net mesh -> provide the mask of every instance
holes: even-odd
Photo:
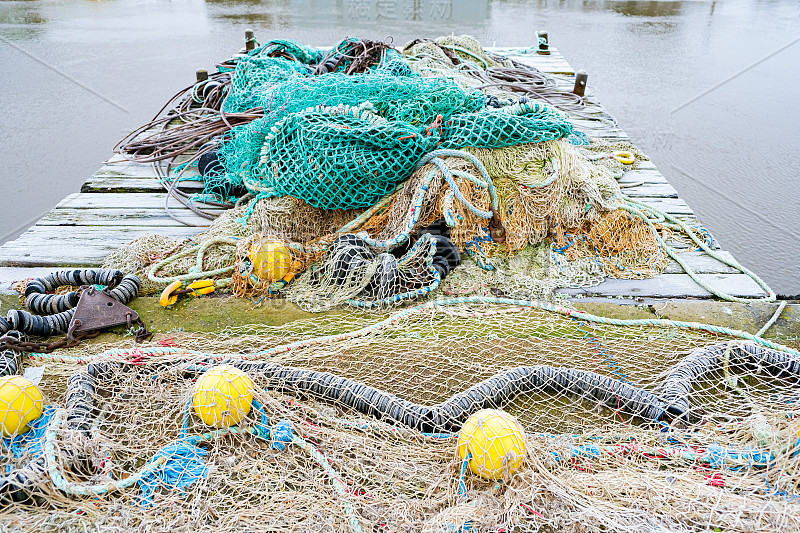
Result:
[[[408,531],[498,530],[631,531],[798,531],[800,522],[795,495],[798,488],[798,358],[787,353],[780,371],[764,357],[758,361],[743,354],[762,352],[730,337],[674,327],[612,326],[530,308],[474,304],[422,309],[398,314],[363,333],[353,329],[384,317],[335,313],[276,326],[233,327],[216,336],[173,332],[134,348],[131,342],[96,344],[27,359],[26,365],[45,367],[41,385],[47,404],[58,408],[49,426],[52,449],[33,436],[19,454],[2,453],[4,473],[44,460],[65,478],[60,491],[45,467],[24,470],[27,493],[48,503],[18,502],[0,509],[0,524],[12,530],[113,530],[146,531],[178,527],[221,530]],[[498,483],[465,470],[456,441],[460,426],[431,424],[433,417],[416,429],[395,420],[419,411],[417,407],[442,405],[463,392],[500,373],[536,366],[591,372],[613,380],[615,393],[600,395],[588,381],[567,391],[550,382],[530,383],[522,393],[502,396],[489,406],[478,392],[464,394],[465,416],[486,407],[503,409],[518,420],[526,434],[524,460],[515,473],[506,468]],[[254,385],[252,410],[233,431],[207,427],[190,407],[198,378],[224,363],[247,373]],[[624,387],[650,392],[665,402],[677,369],[693,369],[712,353],[716,363],[695,375],[689,390],[687,415],[648,421],[646,409],[635,414]],[[363,412],[364,402],[381,403],[368,386],[403,399],[402,407],[387,407],[380,420]],[[155,463],[139,483],[124,484]],[[77,494],[79,488],[98,487],[99,493]],[[504,385],[497,380],[488,382],[496,395]],[[346,377],[358,386],[334,380]]]
[[[376,310],[428,295],[501,295],[525,298],[555,299],[557,288],[595,286],[605,277],[648,278],[666,269],[667,254],[656,232],[672,238],[682,249],[694,246],[655,214],[631,209],[618,181],[626,170],[638,168],[648,158],[629,143],[591,140],[576,146],[571,116],[583,117],[550,77],[502,57],[489,54],[469,35],[411,42],[401,54],[383,42],[346,39],[324,52],[290,41],[273,41],[220,67],[231,80],[213,93],[226,112],[247,115],[249,122],[233,127],[204,147],[206,193],[218,192],[225,201],[247,189],[255,196],[222,215],[208,230],[186,242],[148,235],[109,256],[103,265],[137,273],[145,280],[142,291],[151,295],[177,279],[186,285],[203,273],[216,280],[217,289],[252,298],[285,297],[308,310],[322,311],[342,304]],[[292,267],[282,280],[260,279],[250,253],[250,243],[267,239],[287,249]],[[328,247],[347,234],[361,244],[343,254]]]

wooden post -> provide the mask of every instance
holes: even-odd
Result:
[[[574,86],[573,93],[580,96],[584,96],[588,78],[588,73],[584,70],[577,70],[575,77],[575,82]]]
[[[197,82],[201,82],[204,81],[208,79],[208,74],[207,70],[203,69],[198,69],[196,72],[196,76]]]
[[[538,48],[537,53],[543,55],[549,55],[550,53],[549,49],[548,32],[546,31],[538,31],[537,34]]]
[[[247,29],[245,32],[245,51],[251,51],[255,49],[255,39],[253,30]]]

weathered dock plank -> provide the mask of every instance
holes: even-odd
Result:
[[[573,75],[575,72],[573,68],[556,47],[550,46],[550,54],[546,55],[535,53],[521,53],[516,51],[506,52],[503,55],[513,60],[533,66],[543,72],[550,74],[556,74]],[[504,52],[503,48],[488,48],[487,50],[491,52],[499,51]]]
[[[144,209],[163,209],[167,198],[166,193],[155,192],[151,193],[142,193],[133,192],[129,193],[73,193],[57,204],[56,209],[70,208],[75,209],[135,208]],[[169,198],[169,207],[182,207],[175,198]]]
[[[667,299],[674,298],[710,298],[714,296],[699,285],[687,274],[662,274],[657,277],[639,280],[609,279],[593,287],[560,289],[556,292],[577,296],[600,296],[612,298],[618,297],[651,298]],[[748,276],[744,274],[715,274],[697,274],[698,278],[718,290],[736,297],[751,298],[763,297],[766,293]]]
[[[654,169],[641,168],[644,164],[650,162],[641,162],[638,169],[625,172],[620,180],[618,180],[621,185],[627,185],[636,183],[651,184],[668,184],[667,180],[661,173]]]
[[[79,267],[91,268],[100,266],[105,255],[95,255],[94,259],[87,257],[72,260],[72,264],[59,263],[48,266],[24,266],[20,266],[0,268],[0,294],[10,292],[10,286],[13,282],[43,275],[52,271],[56,268]],[[682,254],[682,258],[697,274],[739,274],[736,270],[703,253],[697,252],[687,252]],[[670,261],[665,273],[661,277],[675,274],[682,275],[683,271],[676,262]],[[696,297],[705,297],[703,291],[698,290],[691,296]],[[725,258],[732,259],[731,253],[726,252],[720,252]],[[668,277],[665,282],[669,284],[678,278]],[[100,248],[97,253],[108,253],[107,248]],[[592,292],[597,288],[591,288]]]
[[[64,208],[53,210],[37,222],[37,226],[142,226],[165,227],[186,227],[186,225],[170,217],[164,209],[144,209],[138,208],[116,209],[109,208],[81,209]],[[198,215],[186,208],[171,208],[170,212],[181,221],[201,226],[208,226],[212,221]],[[154,227],[154,231],[165,231]]]
[[[99,266],[107,255],[125,244],[142,235],[150,233],[156,233],[180,239],[190,237],[198,233],[203,228],[183,227],[158,228],[146,226],[129,227],[123,226],[78,226],[72,227],[50,226],[34,226],[15,241],[0,247],[0,265],[16,267],[64,267]]]
[[[87,193],[93,192],[102,193],[119,193],[142,192],[160,192],[166,190],[162,182],[154,177],[105,177],[95,175],[84,183],[80,192]],[[203,181],[189,180],[179,182],[177,186],[178,190],[189,193],[203,192],[204,185]]]
[[[623,194],[629,197],[638,199],[647,198],[678,198],[678,194],[676,189],[668,183],[641,183],[643,184],[633,187],[624,187],[621,189]]]

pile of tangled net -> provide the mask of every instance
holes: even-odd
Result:
[[[531,302],[476,298],[410,307],[353,331],[352,315],[341,312],[275,326],[236,327],[217,335],[170,333],[133,348],[132,341],[98,344],[26,357],[23,365],[41,370],[46,409],[27,434],[2,441],[0,529],[34,531],[158,531],[171,530],[260,531],[665,531],[800,532],[800,445],[799,441],[800,352],[725,328],[647,320],[618,321]],[[517,472],[506,471],[499,481],[488,481],[469,472],[457,452],[457,435],[468,416],[485,407],[503,409],[515,416],[526,433],[524,460]],[[223,428],[207,427],[190,407],[196,380],[222,364],[244,371],[255,383],[253,409],[239,424]]]
[[[169,188],[172,193],[195,165],[215,208],[231,207],[204,232],[184,242],[148,234],[108,257],[103,266],[137,273],[144,279],[143,292],[156,292],[169,284],[210,278],[236,295],[257,298],[282,296],[313,312],[345,305],[376,310],[432,294],[451,296],[485,295],[551,299],[558,288],[595,286],[605,278],[650,278],[665,269],[678,250],[697,246],[713,254],[707,239],[678,219],[626,197],[617,181],[647,157],[630,144],[590,140],[572,124],[603,120],[577,108],[585,104],[584,98],[559,90],[553,78],[503,57],[487,54],[476,40],[464,36],[414,41],[398,51],[386,43],[348,38],[327,51],[288,41],[273,41],[220,65],[218,74],[197,84],[173,105],[174,113],[156,121],[162,127],[141,130],[119,149],[134,161],[159,161],[171,155],[178,171]]]

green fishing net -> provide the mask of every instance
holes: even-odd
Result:
[[[219,144],[218,156],[225,169],[224,183],[231,187],[243,186],[263,197],[289,195],[326,209],[368,207],[408,177],[424,154],[438,148],[486,147],[491,148],[558,139],[572,134],[572,126],[567,118],[550,108],[539,104],[510,106],[502,109],[487,108],[484,93],[465,89],[447,78],[424,78],[413,72],[397,50],[385,49],[379,62],[363,74],[346,74],[342,72],[349,61],[343,61],[334,72],[314,76],[310,64],[324,60],[322,52],[287,41],[274,41],[238,61],[232,77],[231,89],[224,106],[225,112],[238,112],[258,107],[264,110],[264,118],[232,129]],[[353,45],[355,41],[349,38],[334,47],[334,51]]]
[[[309,114],[308,109],[317,106],[358,105],[367,102],[371,102],[373,111],[388,121],[396,121],[417,126],[432,123],[438,115],[448,118],[457,112],[471,112],[483,108],[485,99],[481,93],[467,92],[447,80],[397,76],[381,73],[348,75],[337,73],[331,73],[320,76],[293,77],[282,82],[262,85],[252,90],[258,104],[264,108],[264,118],[233,129],[219,146],[219,158],[225,167],[227,181],[233,185],[245,185],[252,190],[259,191],[260,187],[273,185],[263,183],[265,168],[259,161],[266,136],[273,135],[277,122],[290,118],[285,123],[289,133],[296,132],[290,127]],[[325,135],[329,142],[316,145],[314,149],[336,151],[335,142],[353,142],[352,137],[342,135],[343,127]],[[377,171],[386,182],[386,168],[377,166],[370,171]],[[376,149],[391,149],[387,141],[376,143]],[[402,136],[407,124],[400,124],[393,129]],[[410,159],[411,167],[402,171],[410,173],[420,156]],[[300,196],[316,206],[322,199],[310,200],[308,194]],[[368,205],[373,196],[359,200],[358,206]],[[361,145],[357,150],[370,151],[374,147]],[[343,199],[340,207],[353,206],[347,199]],[[367,184],[366,188],[372,190],[384,190],[385,186],[376,188]],[[233,92],[231,97],[242,98]]]
[[[437,148],[454,149],[466,146],[494,148],[529,142],[551,141],[566,136],[573,130],[567,118],[541,103],[519,104],[499,109],[487,109],[471,113],[456,114],[425,127],[400,120],[386,120],[370,102],[358,106],[316,107],[300,113],[293,113],[273,127],[262,148],[259,167],[263,173],[255,182],[244,181],[246,186],[273,195],[287,195],[302,199],[316,207],[331,209],[368,207],[409,177],[422,157]]]

